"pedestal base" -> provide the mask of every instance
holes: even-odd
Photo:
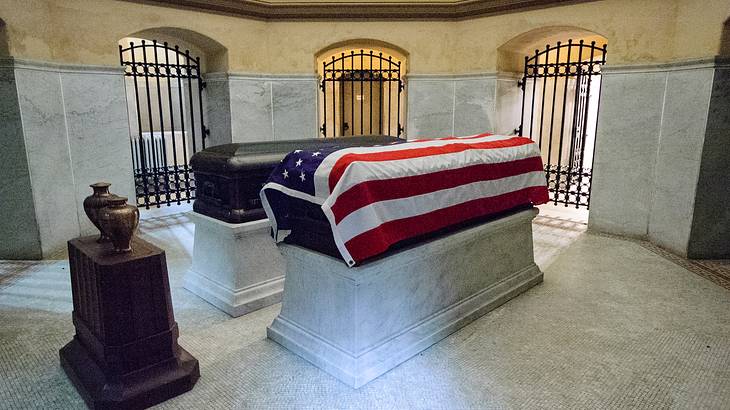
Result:
[[[123,376],[116,380],[109,380],[104,373],[89,355],[84,347],[75,338],[59,351],[62,367],[86,403],[93,409],[97,408],[110,409],[139,409],[149,407],[191,390],[199,377],[199,362],[180,346],[180,356]]]
[[[236,317],[267,306],[280,302],[284,283],[284,261],[270,235],[270,225],[267,219],[237,224],[226,223],[197,213],[190,213],[195,225],[195,234],[192,266],[184,278],[184,287],[231,316]]]
[[[542,281],[542,273],[534,262],[531,223],[537,210],[528,210],[427,242],[355,268],[348,268],[343,261],[292,245],[279,245],[287,261],[287,276],[281,312],[267,330],[268,337],[352,387],[358,388],[381,375],[460,328]]]

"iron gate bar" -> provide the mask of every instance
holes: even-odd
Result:
[[[187,170],[188,166],[187,161],[187,155],[184,154],[187,152],[187,141],[185,127],[185,117],[183,107],[182,89],[183,89],[181,80],[182,76],[181,72],[182,68],[180,64],[180,54],[179,46],[175,46],[177,80],[178,86],[178,100],[180,112],[183,149],[183,170],[184,176],[183,181],[184,189],[188,191],[189,187],[188,185],[189,177]]]
[[[175,187],[176,192],[179,192],[180,188],[179,169],[178,164],[176,139],[174,136],[175,129],[174,122],[174,112],[172,100],[172,89],[170,81],[172,77],[171,68],[169,61],[169,54],[167,51],[169,48],[168,42],[164,42],[164,46],[166,50],[165,55],[166,71],[167,77],[168,106],[170,117],[171,131],[173,135],[171,139],[173,147],[173,171]],[[178,206],[181,204],[178,194],[176,196]]]
[[[547,145],[545,172],[553,203],[590,207],[590,188],[592,176],[590,165],[586,168],[585,152],[589,129],[595,133],[595,127],[588,123],[590,111],[593,105],[591,99],[591,90],[593,86],[593,76],[601,74],[600,68],[606,61],[606,45],[597,48],[595,41],[587,44],[582,40],[575,44],[571,39],[567,43],[557,42],[555,46],[546,45],[544,50],[536,49],[533,56],[526,56],[523,77],[519,83],[523,93],[521,107],[520,125],[515,131],[521,135],[525,135],[525,122],[529,117],[530,125],[528,135],[537,142],[542,153],[545,131],[549,130]],[[566,121],[568,93],[571,78],[575,78],[575,93],[573,97],[572,120],[568,130],[570,134],[570,144],[565,158],[563,155],[566,132]],[[562,108],[559,118],[560,128],[558,133],[555,128],[557,97],[559,87],[558,82],[560,78],[564,78]],[[552,106],[548,117],[545,113],[547,98],[548,78],[553,79],[551,100]],[[561,48],[567,48],[567,57],[565,62],[561,62]],[[528,81],[532,86],[529,108],[527,104],[528,97]],[[553,149],[557,143],[557,163],[553,163]],[[578,58],[574,62],[572,48],[578,48]],[[540,81],[542,85],[542,94],[538,100],[537,92]],[[536,104],[540,104],[540,113],[536,116]],[[550,122],[549,127],[544,124],[549,117]],[[601,59],[596,58],[597,52],[601,52]],[[535,123],[536,119],[540,121],[539,128]],[[584,57],[584,49],[590,57]],[[531,110],[529,116],[525,113],[527,109]],[[600,104],[600,89],[597,102]],[[540,133],[535,136],[532,131]]]
[[[151,101],[149,83],[149,79],[150,73],[148,64],[145,44],[143,39],[142,44],[142,49],[144,65],[143,68],[145,84],[147,105],[149,126],[151,135],[150,141],[152,148],[152,162],[154,171],[155,197],[156,202],[159,203],[160,200],[159,195],[159,187],[157,175],[157,170],[159,167],[157,160],[157,150],[155,144],[154,135],[153,131],[154,127],[152,121]]]
[[[162,101],[160,81],[160,66],[159,66],[157,41],[153,39],[155,64],[156,76],[155,75],[157,90],[157,94],[160,123],[160,130],[162,137],[161,141],[162,147],[162,160],[165,165],[164,170],[164,188],[165,192],[169,192],[169,176],[167,164],[167,159],[166,142],[164,136],[164,117],[162,105]]]

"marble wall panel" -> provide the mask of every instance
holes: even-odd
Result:
[[[221,78],[209,79],[206,81],[205,98],[205,107],[207,126],[211,133],[206,141],[206,146],[211,146],[220,145],[232,142],[231,127],[231,107],[229,81],[226,76]]]
[[[30,176],[23,133],[14,72],[13,67],[0,65],[0,137],[2,141],[2,148],[0,152],[0,206],[0,259],[39,259],[42,255],[40,235],[35,215]]]
[[[519,78],[515,75],[506,75],[503,77],[498,75],[496,83],[496,96],[495,100],[496,108],[496,119],[493,132],[500,134],[512,135],[519,126],[521,121],[522,99],[522,93],[521,88],[517,85]]]
[[[91,234],[97,232],[83,211],[83,199],[90,194],[89,184],[99,181],[111,182],[111,191],[119,195],[127,196],[133,204],[135,200],[133,185],[132,164],[129,140],[129,130],[122,73],[84,72],[62,72],[61,77],[71,161],[75,184],[75,191],[77,210],[81,234]]]
[[[695,196],[707,120],[707,115],[714,72],[712,68],[672,71],[667,73],[666,91],[654,175],[654,192],[649,221],[649,237],[651,241],[680,255],[686,256],[693,215]]]
[[[270,81],[262,78],[251,78],[231,77],[229,81],[230,95],[231,130],[232,142],[242,142],[269,141],[273,140],[272,102],[271,87]]]
[[[702,162],[696,192],[693,223],[688,248],[688,256],[694,258],[716,259],[730,258],[730,62],[725,61],[715,70],[708,115],[708,119],[702,155]]]
[[[16,69],[16,77],[28,162],[31,172],[31,181],[37,222],[40,232],[43,256],[47,256],[65,248],[67,240],[79,235],[79,226],[72,168],[66,129],[60,76],[58,72],[35,69]]]
[[[409,139],[419,138],[440,137],[454,134],[454,89],[455,85],[453,79],[448,78],[442,79],[422,79],[412,78],[408,80],[407,99],[408,103],[407,126],[406,132]]]
[[[314,138],[318,137],[317,112],[317,94],[318,90],[316,77],[297,79],[283,79],[272,81],[273,111],[273,139],[280,140]]]
[[[496,77],[489,78],[476,78],[456,79],[454,82],[454,105],[453,134],[459,136],[476,134],[486,132],[494,132],[496,121],[496,109],[495,105],[496,93]]]
[[[589,217],[589,228],[622,235],[645,237],[648,232],[648,224],[653,192],[654,170],[666,80],[666,72],[638,72],[634,73],[607,73],[603,75],[601,104],[599,114],[593,171],[591,206]]]

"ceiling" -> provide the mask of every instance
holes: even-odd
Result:
[[[455,20],[570,4],[596,0],[443,0],[439,1],[427,0],[342,0],[338,1],[324,0],[124,0],[140,3],[157,5],[267,20],[318,20],[341,19],[416,20]]]

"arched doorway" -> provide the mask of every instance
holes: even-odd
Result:
[[[196,152],[205,148],[210,131],[206,125],[205,83],[202,78],[206,62],[205,54],[200,47],[181,39],[176,40],[173,34],[184,34],[184,30],[169,28],[141,32],[119,41],[120,63],[124,68],[130,131],[130,145],[137,203],[147,209],[154,206],[188,203],[195,198],[195,184],[189,164],[190,157]],[[202,45],[210,43],[215,55],[225,54],[225,50],[211,40],[206,42],[205,37],[193,32],[188,38],[202,37]],[[212,64],[218,64],[226,59],[217,58]]]
[[[406,70],[405,53],[369,40],[331,47],[318,54],[317,63],[320,81],[319,110],[321,136],[326,138],[374,134],[382,134],[400,137],[404,131],[403,123],[405,107],[405,87],[404,78]]]
[[[527,136],[538,143],[541,151],[552,201],[555,205],[559,204],[588,209],[590,204],[593,156],[600,100],[601,68],[606,62],[607,46],[605,37],[580,29],[558,27],[534,30],[511,40],[511,56],[521,52],[523,56],[522,75],[519,84],[522,92],[520,114],[520,124],[516,131],[519,135]]]

